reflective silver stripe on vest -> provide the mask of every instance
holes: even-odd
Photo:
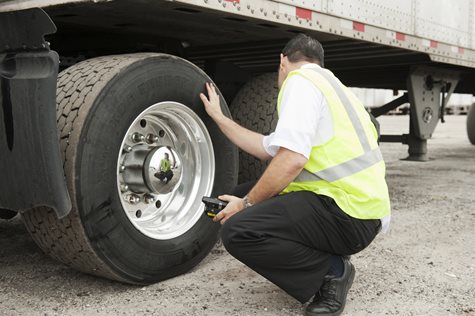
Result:
[[[378,147],[376,149],[369,151],[358,157],[340,164],[323,170],[315,173],[312,173],[304,169],[302,171],[297,177],[294,181],[297,182],[308,182],[320,180],[324,180],[328,182],[333,182],[352,175],[356,173],[364,170],[378,163],[384,159]]]
[[[371,149],[367,136],[356,112],[353,106],[348,97],[341,86],[337,81],[335,77],[326,70],[322,68],[311,68],[315,71],[323,76],[331,85],[337,94],[344,107],[357,135],[362,146],[364,152],[370,151]]]
[[[322,75],[331,85],[337,94],[344,107],[356,133],[363,149],[365,153],[360,156],[335,166],[313,173],[312,173],[305,169],[298,175],[294,182],[309,182],[321,180],[324,180],[328,182],[333,182],[352,175],[368,168],[382,161],[383,159],[380,149],[378,148],[372,150],[370,146],[369,141],[361,122],[351,102],[341,86],[337,81],[335,77],[322,68],[311,68],[315,71]]]

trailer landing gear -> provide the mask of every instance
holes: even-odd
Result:
[[[456,72],[442,69],[427,67],[418,67],[411,70],[407,80],[408,93],[397,99],[376,109],[372,110],[372,114],[376,117],[386,113],[407,102],[410,102],[410,129],[409,134],[397,135],[381,135],[381,142],[400,142],[409,146],[408,151],[409,155],[405,160],[416,161],[426,161],[429,159],[427,153],[427,140],[431,138],[439,119],[444,123],[444,109],[459,80],[460,75]]]

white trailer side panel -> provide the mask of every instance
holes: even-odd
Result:
[[[388,29],[394,31],[410,34],[413,34],[413,23],[414,19],[413,8],[413,0],[354,0],[350,1],[332,0],[328,0],[328,9],[327,13],[336,16]]]
[[[372,41],[428,53],[434,61],[475,67],[475,16],[475,0],[456,0],[452,1],[442,0],[353,0],[349,1],[335,0],[312,1],[306,0],[273,0],[276,2],[288,5],[287,11],[292,11],[291,6],[310,10],[316,13],[313,19],[324,26],[328,26],[328,31],[334,33],[367,41]],[[363,28],[362,25],[355,27],[354,22],[365,24],[364,33],[357,28]],[[381,36],[381,29],[386,30],[386,36]],[[342,19],[338,25],[332,18]],[[353,34],[347,29],[354,29]],[[319,13],[324,13],[326,17],[320,15]],[[247,0],[240,0],[241,4]]]
[[[415,13],[413,17],[415,26],[414,35],[449,44],[460,47],[475,48],[471,36],[471,25],[473,22],[472,9],[475,1],[465,0],[448,1],[444,0],[418,0],[413,2],[415,3]]]
[[[355,0],[348,1],[334,0],[311,1],[307,0],[275,0],[278,2],[316,11],[324,12],[330,15],[379,27],[394,31],[417,36],[431,40],[468,48],[475,49],[475,37],[471,38],[475,33],[475,22],[473,16],[475,8],[475,0],[457,0],[453,1],[441,0]]]

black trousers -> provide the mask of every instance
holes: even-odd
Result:
[[[319,290],[330,267],[332,255],[350,255],[360,251],[370,244],[379,231],[381,225],[380,220],[361,220],[350,217],[340,209],[332,198],[307,191],[300,191],[274,197],[238,212],[223,224],[222,235],[222,241],[228,252],[243,263],[281,288],[302,303],[306,302]],[[256,182],[239,185],[232,194],[243,198]]]

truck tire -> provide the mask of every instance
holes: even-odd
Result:
[[[21,214],[26,226],[32,237],[45,252],[63,263],[87,273],[133,284],[149,284],[184,273],[199,263],[211,250],[217,239],[219,227],[203,214],[202,195],[217,195],[231,190],[237,181],[238,152],[209,118],[203,108],[199,95],[204,89],[205,82],[211,81],[203,71],[185,60],[165,54],[144,53],[101,57],[84,61],[65,70],[59,75],[57,101],[57,119],[65,172],[73,208],[67,217],[58,219],[52,209],[41,207]],[[167,152],[173,176],[161,180],[154,177]],[[229,115],[225,100],[221,97],[222,110]]]
[[[277,111],[276,107],[278,94],[277,77],[277,73],[268,73],[254,78],[244,85],[238,93],[231,104],[231,111],[234,118],[240,125],[257,132],[264,134],[269,134],[274,131],[278,120]],[[268,164],[268,161],[262,161],[244,152],[240,151],[239,156],[239,183],[255,180],[261,176]]]
[[[475,145],[475,106],[472,104],[470,107],[467,117],[467,132],[469,140],[471,143],[471,144]]]

